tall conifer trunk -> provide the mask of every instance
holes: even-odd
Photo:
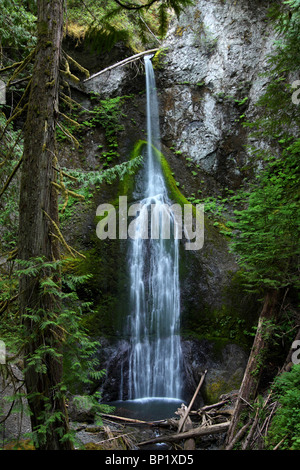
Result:
[[[272,324],[275,320],[278,309],[278,305],[279,291],[275,290],[271,290],[265,294],[264,304],[260,316],[254,340],[240,389],[234,412],[226,438],[226,446],[230,445],[236,433],[242,411],[247,407],[247,403],[251,402],[255,398],[263,369],[265,365],[265,357],[271,337],[272,331]]]
[[[63,0],[38,0],[38,12],[37,27],[38,31],[37,44],[24,138],[24,149],[21,180],[20,202],[19,258],[23,260],[39,257],[49,261],[59,260],[59,249],[58,244],[50,233],[54,231],[51,220],[58,222],[57,195],[52,183],[56,179],[54,170],[56,149],[55,129],[58,110],[59,68],[63,30]],[[44,429],[44,434],[38,432],[37,448],[43,450],[64,450],[73,448],[69,441],[62,442],[60,437],[68,431],[68,421],[63,397],[59,390],[62,377],[61,339],[59,330],[54,327],[41,328],[42,322],[55,312],[59,313],[59,299],[53,294],[41,292],[40,280],[54,274],[45,269],[33,277],[23,275],[20,280],[20,313],[26,337],[25,346],[25,378],[33,430],[40,426],[40,430]],[[32,360],[37,351],[44,354],[40,367]]]

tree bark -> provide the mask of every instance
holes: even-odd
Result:
[[[45,213],[54,221],[58,223],[58,212],[57,195],[52,183],[55,179],[54,168],[56,149],[55,129],[58,110],[59,68],[63,30],[63,0],[38,0],[37,45],[24,137],[24,146],[20,193],[20,212],[19,245],[18,257],[23,260],[41,257],[48,261],[59,260],[59,245],[51,236],[51,222]],[[34,276],[22,275],[20,279],[20,313],[25,333],[25,377],[33,431],[44,430],[37,434],[36,447],[41,450],[68,450],[73,448],[68,440],[61,441],[61,437],[68,432],[68,420],[63,396],[60,390],[60,385],[62,381],[61,334],[55,326],[41,329],[41,322],[59,314],[60,303],[58,297],[49,293],[41,293],[40,280],[48,276],[58,281],[57,273],[44,269]],[[42,348],[44,352],[39,369],[34,361],[37,353],[42,354]],[[48,352],[51,347],[55,354]]]
[[[277,309],[278,295],[279,295],[278,291],[269,291],[265,297],[263,308],[261,312],[255,337],[246,368],[235,407],[233,417],[226,437],[225,448],[231,448],[230,444],[234,438],[238,426],[241,413],[247,405],[247,403],[255,398],[261,375],[264,363],[264,357],[270,338],[269,332],[270,328],[270,322],[274,319]]]

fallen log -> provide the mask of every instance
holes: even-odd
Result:
[[[145,55],[157,52],[159,49],[158,48],[154,49],[153,49],[136,54],[121,61],[102,70],[94,74],[88,78],[82,81],[86,82],[91,80],[100,75],[117,67],[123,66],[128,64],[136,60]]]
[[[110,419],[122,421],[134,424],[151,424],[146,421],[135,419],[114,415],[103,413],[100,415],[103,417],[111,418]]]
[[[146,421],[130,418],[114,415],[111,414],[101,413],[101,416],[104,417],[109,418],[113,420],[122,421],[127,422],[133,424],[141,424],[150,426],[154,426],[162,424],[163,426],[164,424],[166,425],[168,424],[168,420],[164,419],[163,420],[151,421]]]
[[[217,407],[220,407],[226,404],[227,404],[228,400],[224,400],[213,404],[204,406],[197,411],[196,412],[196,413],[206,411],[208,411]]]
[[[205,436],[205,435],[221,433],[226,431],[229,427],[230,422],[228,421],[226,422],[209,426],[201,426],[185,432],[177,433],[169,435],[162,435],[158,437],[145,441],[138,443],[137,446],[141,446],[150,444],[154,443],[165,442],[174,442],[183,440],[195,437]]]

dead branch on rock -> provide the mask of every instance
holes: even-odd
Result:
[[[128,64],[136,60],[145,55],[157,52],[159,49],[158,48],[149,50],[136,54],[121,61],[104,69],[101,71],[94,74],[88,78],[83,81],[85,82],[89,81],[100,75],[117,67],[123,66]]]

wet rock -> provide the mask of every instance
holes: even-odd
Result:
[[[248,356],[241,347],[235,344],[228,344],[216,350],[216,345],[213,341],[205,340],[188,339],[182,341],[182,347],[184,359],[186,376],[186,388],[189,392],[190,396],[196,389],[202,374],[207,370],[206,376],[198,398],[195,402],[194,409],[209,403],[215,403],[219,400],[220,396],[239,388],[242,381],[247,362]]]

